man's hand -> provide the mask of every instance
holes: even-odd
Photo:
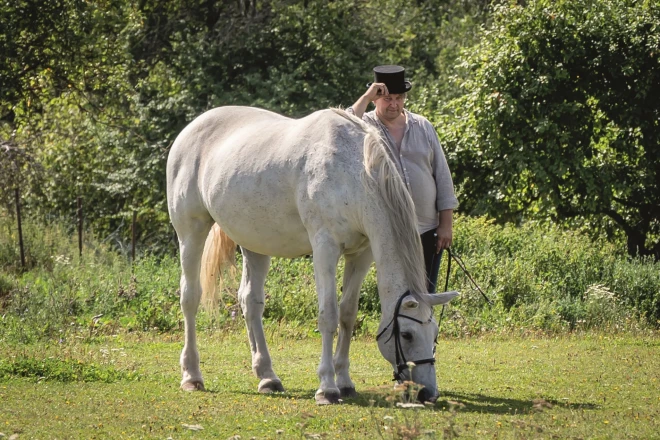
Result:
[[[439,225],[436,230],[436,254],[440,253],[441,250],[450,248],[452,243],[453,237],[453,210],[444,210],[439,212]]]
[[[451,247],[452,241],[452,227],[445,227],[439,226],[436,230],[436,236],[437,234],[436,243],[436,254],[440,253],[441,250]]]
[[[381,98],[382,96],[389,95],[389,92],[386,85],[383,83],[372,83],[368,90],[363,96],[370,101],[375,101]]]
[[[389,94],[389,91],[384,83],[372,83],[365,93],[351,106],[356,117],[361,119],[368,106],[370,102],[375,101],[381,98],[381,97]]]

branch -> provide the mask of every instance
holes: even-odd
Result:
[[[622,199],[618,197],[613,196],[612,199],[613,200],[619,203],[624,206],[629,207],[636,208],[642,210],[646,210],[653,207],[651,206],[653,205],[647,204],[636,203],[633,201]]]
[[[623,228],[626,233],[629,237],[634,231],[633,229],[618,212],[610,209],[601,209],[600,213],[607,215]]]

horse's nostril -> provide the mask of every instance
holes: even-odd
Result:
[[[423,388],[418,394],[418,400],[423,403],[428,402],[435,403],[438,397],[437,393],[433,393],[426,388]]]

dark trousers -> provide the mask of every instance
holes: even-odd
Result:
[[[436,286],[440,264],[444,250],[437,254],[436,253],[436,247],[437,239],[434,235],[435,233],[435,229],[433,229],[420,235],[423,248],[423,253],[425,262],[425,266],[427,281],[428,292],[432,293],[436,291]]]

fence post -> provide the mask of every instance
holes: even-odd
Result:
[[[19,246],[20,251],[21,265],[22,269],[25,269],[26,265],[24,247],[22,228],[22,224],[20,206],[20,198],[19,187],[16,183],[15,190],[15,198],[17,221],[18,228]]]
[[[132,222],[132,233],[131,254],[131,261],[133,265],[135,261],[136,237],[136,229],[137,217],[137,213],[134,209],[133,213]]]
[[[78,238],[79,256],[82,260],[83,242],[82,240],[83,236],[83,216],[82,203],[82,199],[79,195],[77,198],[77,208]]]

